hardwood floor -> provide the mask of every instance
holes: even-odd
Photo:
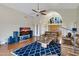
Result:
[[[74,52],[73,46],[69,45],[62,44],[61,47],[61,52],[62,56],[79,56],[79,50],[75,50]]]
[[[33,42],[33,38],[29,39],[28,39],[24,41],[18,43],[7,45],[9,44],[5,44],[1,46],[0,47],[0,56],[12,56],[11,52],[16,49],[19,48],[20,48],[24,46]]]
[[[7,45],[9,44],[5,44],[1,46],[0,47],[0,56],[14,56],[10,53],[13,51],[17,49],[18,48],[20,48],[33,42],[37,39],[39,40],[41,38],[35,37],[33,37],[33,38],[25,40],[26,41],[22,41],[18,43]],[[74,47],[63,44],[61,44],[61,52],[62,56],[79,56],[79,50],[77,51],[75,51],[75,54],[73,48]]]

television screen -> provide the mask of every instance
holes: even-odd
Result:
[[[29,27],[21,27],[20,30],[20,36],[25,35],[27,35],[29,33],[30,29]]]
[[[77,28],[72,28],[72,32],[73,31],[77,32]]]

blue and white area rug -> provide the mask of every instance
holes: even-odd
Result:
[[[20,56],[54,56],[52,55],[60,56],[61,54],[61,48],[60,44],[56,43],[52,44],[53,45],[48,45],[47,48],[43,48],[40,43],[36,42],[32,43],[23,47],[12,52],[13,55]]]

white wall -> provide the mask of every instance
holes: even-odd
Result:
[[[63,27],[65,27],[69,29],[70,29],[75,26],[74,25],[74,24],[77,19],[77,10],[75,9],[63,9],[59,12],[62,17],[63,21]],[[65,35],[69,32],[71,32],[71,31],[63,29],[62,30],[63,35]]]
[[[33,24],[32,19],[31,21],[29,17],[25,18],[23,17],[26,16],[26,15],[22,13],[7,7],[0,5],[0,42],[3,43],[7,41],[8,37],[12,35],[13,31],[19,31],[19,28],[23,26],[26,27],[31,27],[33,30],[33,27],[32,22]]]
[[[77,8],[77,18],[76,25],[77,23],[78,33],[79,31],[79,5]]]

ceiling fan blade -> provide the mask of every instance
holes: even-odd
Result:
[[[41,12],[42,15],[46,15],[46,14]]]
[[[37,11],[33,9],[31,10],[37,13]]]
[[[43,11],[39,11],[42,12],[46,12],[46,10],[41,10]]]

